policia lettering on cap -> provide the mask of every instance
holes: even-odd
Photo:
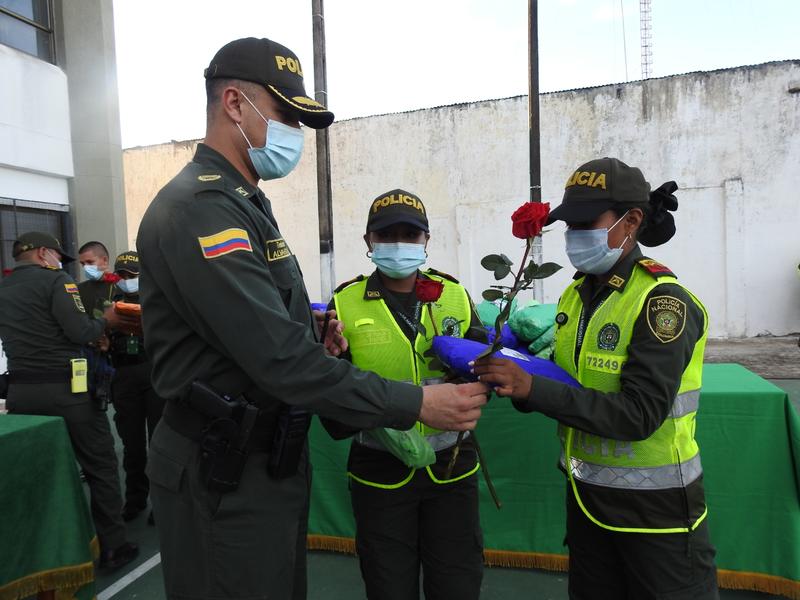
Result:
[[[270,202],[257,182],[287,176],[301,159],[304,135],[300,124],[319,129],[330,126],[335,115],[305,93],[302,63],[290,49],[269,39],[246,38],[227,43],[215,54],[205,72],[207,99],[207,133],[191,162],[161,190],[145,212],[137,237],[146,347],[153,364],[153,387],[167,403],[151,442],[146,472],[160,538],[166,594],[171,598],[306,598],[305,547],[310,481],[306,435],[312,412],[360,429],[387,427],[409,429],[418,419],[440,429],[462,430],[474,427],[487,389],[484,384],[418,386],[389,381],[333,358],[347,348],[341,324],[331,313],[325,339],[319,340],[324,313],[313,314],[297,260],[280,230]]]
[[[474,369],[482,381],[499,384],[498,392],[513,397],[515,407],[522,412],[538,411],[557,420],[562,448],[560,465],[567,477],[567,538],[570,552],[569,581],[570,597],[614,600],[624,598],[718,599],[714,553],[707,530],[702,467],[694,434],[709,316],[703,305],[666,266],[643,256],[639,244],[658,247],[676,234],[672,212],[678,207],[675,182],[667,182],[653,192],[639,169],[608,157],[585,162],[567,178],[562,204],[552,211],[548,220],[566,222],[566,252],[576,270],[575,281],[562,293],[558,306],[554,360],[585,387],[576,389],[546,378],[533,378],[503,358],[479,361]]]

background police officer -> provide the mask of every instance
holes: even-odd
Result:
[[[409,462],[401,455],[396,456],[371,432],[356,432],[350,451],[347,468],[356,527],[356,546],[368,599],[418,600],[421,568],[425,597],[429,600],[456,598],[466,600],[479,598],[483,569],[483,548],[479,514],[477,472],[479,468],[476,450],[469,435],[464,439],[451,472],[447,473],[458,435],[451,431],[439,431],[417,422],[415,430],[401,435],[417,434],[436,452],[427,466]],[[398,188],[380,195],[371,203],[364,238],[376,270],[366,279],[363,275],[338,287],[332,302],[350,346],[343,356],[359,367],[394,380],[424,384],[442,380],[443,370],[429,367],[430,358],[425,356],[436,333],[486,341],[486,333],[465,289],[452,277],[434,270],[418,271],[427,260],[426,246],[430,238],[428,218],[422,201],[415,195]],[[326,428],[336,439],[355,433],[340,424],[323,419]],[[441,285],[439,294],[418,293],[418,287],[435,282]]]
[[[114,445],[105,413],[94,408],[86,392],[85,371],[80,372],[80,363],[71,362],[82,357],[82,346],[100,337],[106,327],[124,329],[137,327],[137,322],[116,315],[110,307],[97,319],[88,319],[74,280],[61,269],[62,263],[75,260],[64,252],[58,240],[45,233],[31,232],[21,235],[14,243],[12,253],[16,261],[14,271],[0,282],[0,337],[8,359],[9,383],[7,406],[10,413],[60,416],[64,418],[76,457],[86,477],[91,496],[91,511],[101,548],[100,568],[118,568],[138,556],[138,546],[126,541],[125,527],[121,517],[122,504]]]
[[[694,435],[708,322],[707,312],[700,301],[663,265],[643,256],[637,241],[650,247],[665,243],[676,233],[671,211],[678,209],[674,182],[668,182],[652,193],[640,170],[613,158],[601,158],[580,166],[568,181],[562,204],[550,214],[550,221],[566,221],[566,252],[577,273],[559,301],[554,361],[584,384],[582,390],[547,378],[533,378],[509,360],[487,359],[473,369],[482,381],[499,384],[498,394],[511,396],[521,412],[538,411],[558,420],[563,449],[561,467],[568,476],[567,505],[567,541],[570,553],[569,598],[599,600],[671,598],[675,600],[718,599],[714,549],[709,540],[700,454]]]
[[[159,534],[167,595],[172,598],[305,598],[305,550],[310,480],[305,438],[310,410],[362,429],[384,426],[407,430],[419,419],[434,427],[459,430],[473,427],[486,400],[483,384],[416,386],[386,380],[329,357],[347,347],[338,322],[333,320],[321,345],[299,265],[279,229],[269,201],[256,183],[288,175],[300,159],[304,137],[300,122],[314,128],[329,127],[334,115],[305,93],[299,59],[287,48],[268,39],[245,38],[228,43],[215,54],[206,72],[207,132],[192,161],[158,193],[143,217],[137,238],[141,267],[141,294],[148,353],[152,356],[154,387],[168,401],[151,443],[147,471]]]
[[[79,249],[78,259],[81,265],[86,279],[78,284],[80,296],[88,315],[92,317],[100,316],[110,303],[115,292],[114,284],[116,279],[108,273],[109,265],[109,254],[105,245],[98,241],[91,241],[82,245]]]
[[[162,414],[164,402],[154,391],[151,380],[152,365],[145,350],[144,339],[141,334],[111,331],[109,335],[110,341],[109,352],[115,371],[112,383],[112,394],[115,411],[114,418],[117,430],[123,444],[123,466],[125,473],[125,503],[122,513],[123,519],[127,521],[134,519],[146,506],[149,490],[149,482],[145,473],[148,442]],[[117,257],[114,266],[114,273],[120,277],[113,300],[138,305],[139,262],[138,253],[128,250]],[[149,523],[153,516],[151,511]]]

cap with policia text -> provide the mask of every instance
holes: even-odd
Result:
[[[63,249],[58,239],[51,235],[43,232],[32,231],[20,235],[13,245],[12,256],[15,258],[25,252],[42,247],[54,250],[60,254],[62,263],[65,264],[75,261],[75,258],[67,254]]]
[[[371,203],[367,223],[367,232],[379,230],[398,223],[406,223],[428,232],[429,228],[425,207],[417,196],[401,189],[396,189],[380,195]]]
[[[295,54],[283,45],[265,38],[256,38],[250,37],[232,41],[221,48],[213,58],[204,73],[206,79],[228,78],[249,81],[263,85],[282,103],[290,108],[300,121],[310,127],[317,129],[328,127],[334,121],[334,115],[324,106],[306,94],[303,82],[303,71],[299,60]]]
[[[115,272],[125,271],[134,275],[138,275],[140,271],[138,254],[133,251],[128,251],[119,255],[115,260],[114,269]]]
[[[603,213],[613,207],[633,206],[646,204],[649,200],[650,186],[639,169],[628,165],[616,158],[606,157],[590,161],[582,165],[571,175],[566,184],[562,203],[549,214],[547,225],[559,219],[568,223],[587,223],[592,222]]]

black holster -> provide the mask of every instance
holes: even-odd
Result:
[[[8,372],[4,372],[6,373],[0,374],[0,399],[7,399],[8,390],[9,384],[9,376]]]
[[[282,405],[273,442],[268,464],[268,474],[275,479],[283,479],[295,475],[305,445],[307,433],[311,422],[311,414],[301,408],[288,405]]]
[[[249,442],[258,413],[257,407],[249,402],[242,395],[234,399],[219,394],[201,382],[197,381],[192,384],[189,392],[184,399],[184,404],[212,420],[203,430],[200,441],[201,455],[199,469],[200,477],[208,489],[223,492],[230,492],[238,487],[249,451]]]

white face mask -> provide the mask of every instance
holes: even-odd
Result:
[[[60,270],[64,267],[63,266],[62,262],[59,260],[57,255],[53,252],[48,249],[48,252],[53,259],[56,264],[55,265],[51,265],[48,263],[49,266],[54,266],[58,269]]]
[[[126,294],[134,294],[138,292],[138,276],[137,278],[129,279],[125,280],[125,279],[120,280],[116,285]]]
[[[626,212],[609,228],[578,230],[567,229],[565,233],[567,255],[574,268],[583,273],[599,275],[606,273],[615,265],[622,253],[622,249],[629,236],[625,238],[618,248],[611,249],[608,245],[608,233],[627,216]]]

